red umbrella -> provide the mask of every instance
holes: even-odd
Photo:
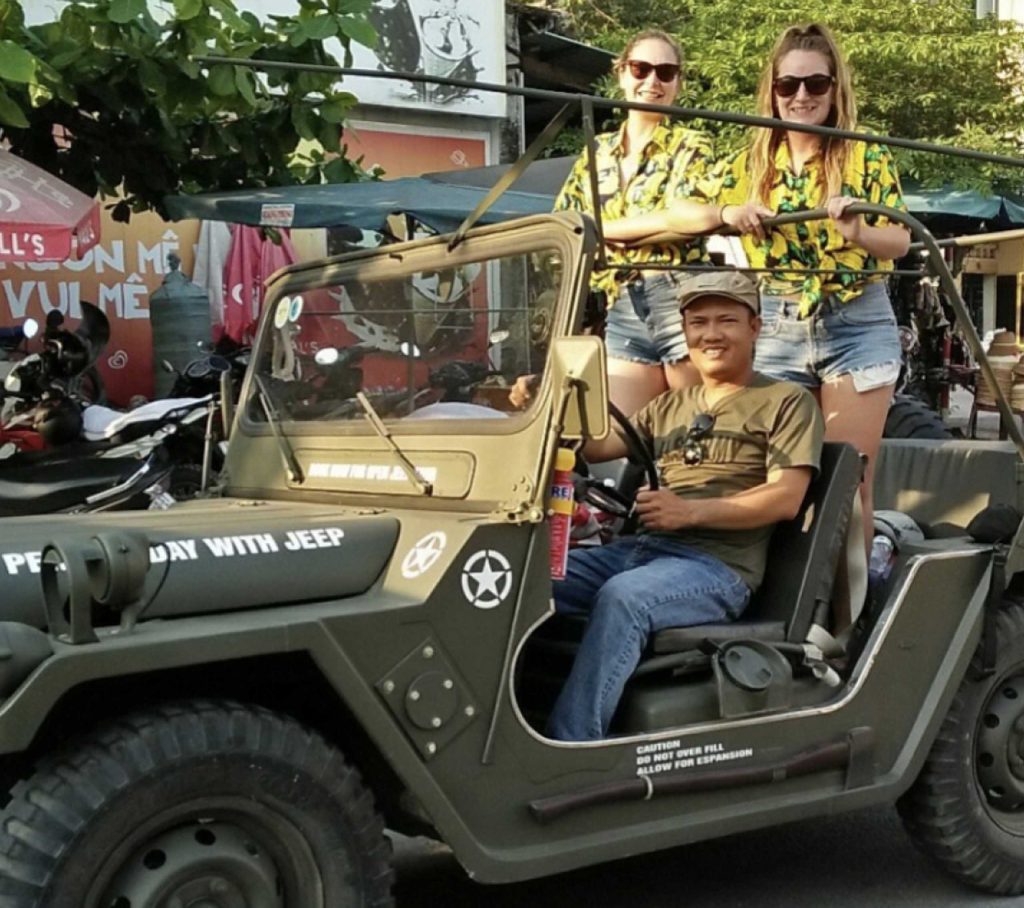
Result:
[[[99,240],[99,207],[96,201],[44,170],[4,150],[0,150],[0,262],[19,262],[63,261],[73,256],[80,257]]]

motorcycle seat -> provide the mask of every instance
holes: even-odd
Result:
[[[3,468],[0,472],[0,516],[9,516],[48,513],[62,510],[84,502],[88,496],[112,487],[128,479],[143,464],[138,458],[102,458],[92,457],[79,460],[61,460],[51,463],[40,462]]]

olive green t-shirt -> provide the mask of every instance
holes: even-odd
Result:
[[[639,433],[650,442],[663,486],[684,497],[703,498],[727,497],[762,484],[773,471],[786,468],[819,466],[823,429],[821,413],[810,393],[795,383],[772,380],[757,373],[750,384],[707,407],[701,386],[665,392],[641,409],[632,420]],[[768,544],[774,524],[759,528],[742,530],[696,527],[672,532],[658,531],[715,556],[738,573],[754,591],[763,579]],[[682,457],[687,433],[697,414],[710,413],[715,419],[711,433],[699,442],[704,458],[700,465],[687,465]]]

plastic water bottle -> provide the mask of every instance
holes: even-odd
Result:
[[[869,581],[872,586],[882,583],[887,579],[892,567],[894,552],[894,545],[891,539],[882,533],[874,537],[872,544],[868,565]]]

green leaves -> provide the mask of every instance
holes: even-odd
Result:
[[[781,31],[794,23],[823,22],[831,27],[853,69],[860,123],[877,132],[994,151],[1024,158],[1024,137],[1018,125],[1024,121],[1024,38],[1018,24],[975,19],[974,4],[963,0],[880,0],[840,3],[829,0],[668,0],[561,0],[557,5],[567,13],[579,38],[617,52],[636,31],[657,26],[676,36],[684,49],[687,73],[681,100],[688,107],[753,113],[757,82]],[[936,155],[913,156],[898,152],[899,163],[934,180],[972,187],[1004,185],[1010,171]],[[747,129],[705,121],[694,121],[694,127],[714,133],[719,151],[729,151],[749,140]],[[1024,169],[1016,172],[1015,185],[1024,189]]]
[[[107,16],[110,21],[119,24],[125,24],[138,17],[143,16],[147,12],[145,0],[111,0]]]
[[[0,79],[21,83],[31,82],[36,73],[36,58],[25,49],[8,40],[1,40],[0,45]]]
[[[9,126],[20,128],[28,128],[29,122],[20,106],[8,95],[6,91],[0,88],[0,123]]]
[[[200,14],[203,10],[203,4],[202,0],[174,0],[174,6],[176,19],[182,22],[190,20]]]
[[[242,97],[249,105],[254,107],[258,104],[254,88],[255,80],[252,71],[246,69],[242,67],[235,67],[235,86]]]
[[[300,29],[306,39],[320,41],[330,38],[337,34],[339,27],[337,19],[333,16],[325,14],[320,14],[312,18],[300,21]]]
[[[340,20],[339,24],[342,31],[347,37],[358,43],[371,48],[375,47],[377,42],[377,35],[371,24],[363,19],[352,17],[345,17]]]
[[[234,64],[201,65],[193,57],[214,53],[236,58],[266,58],[308,63],[335,63],[324,49],[324,41],[338,42],[345,54],[353,37],[372,42],[374,33],[366,18],[370,0],[299,0],[295,15],[260,19],[251,12],[239,12],[235,0],[162,0],[159,7],[171,19],[156,21],[147,9],[158,4],[140,0],[63,0],[57,7],[61,20],[26,28],[20,0],[0,0],[0,133],[12,146],[86,192],[125,196],[112,210],[119,219],[148,208],[161,212],[165,194],[285,183],[362,178],[360,166],[338,157],[342,127],[356,98],[338,89],[335,76],[312,73],[260,72]],[[54,134],[73,136],[73,154],[55,148]]]
[[[326,101],[320,105],[320,116],[330,123],[339,124],[343,122],[352,106],[356,100],[354,96],[348,93],[342,93],[330,100]]]
[[[234,72],[234,67],[227,65],[216,65],[211,68],[208,83],[210,89],[213,94],[222,97],[226,97],[234,94],[236,90],[236,86]]]

